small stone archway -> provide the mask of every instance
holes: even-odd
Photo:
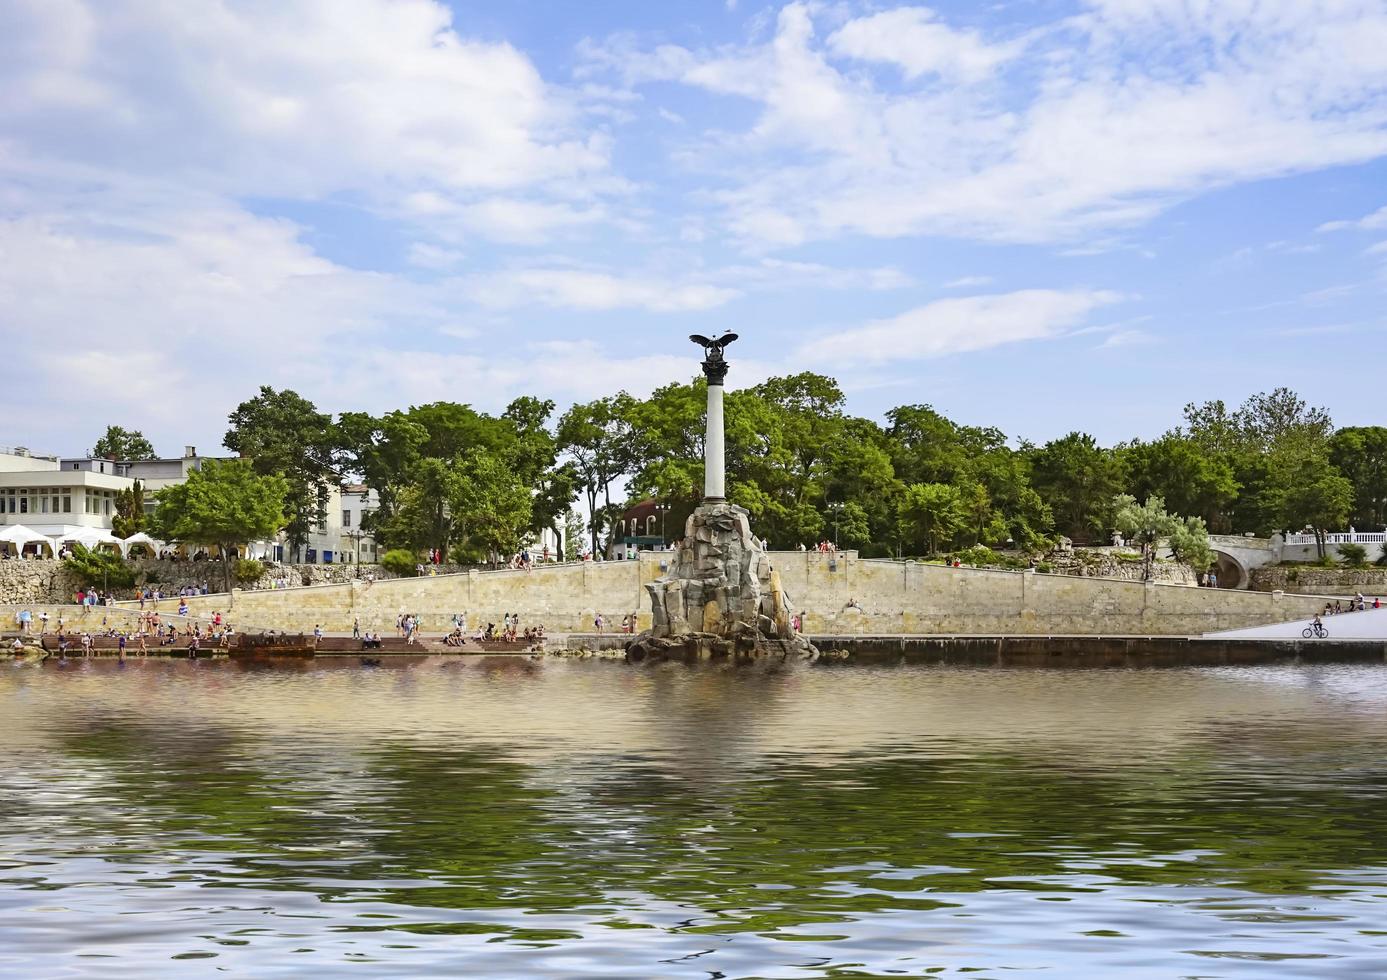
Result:
[[[1248,568],[1238,558],[1227,552],[1214,549],[1215,563],[1213,570],[1217,576],[1219,588],[1246,590],[1250,585],[1250,576]]]

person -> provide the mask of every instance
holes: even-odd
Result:
[[[353,639],[360,639],[360,634],[359,619],[355,617],[353,621],[352,634]]]
[[[1317,612],[1313,617],[1311,624],[1311,628],[1313,631],[1318,632],[1323,629],[1322,621],[1320,616]]]
[[[84,653],[84,657],[90,657],[94,646],[94,641],[92,636],[87,631],[82,634],[81,642]]]
[[[1354,608],[1359,611],[1362,611],[1365,607],[1364,597],[1360,590],[1355,594],[1354,603]]]
[[[46,635],[49,622],[49,613],[44,609],[40,614],[40,635]]]
[[[1377,609],[1381,608],[1381,602],[1380,597],[1375,597],[1373,603],[1373,609]]]
[[[595,615],[594,622],[595,630],[598,635],[602,634],[604,625],[604,619],[601,613],[599,612]]]
[[[625,633],[629,632],[630,619],[629,615],[624,615],[621,624],[621,632]]]
[[[69,644],[69,638],[65,635],[60,635],[58,644],[60,659],[65,659]],[[22,649],[22,643],[17,637],[15,641],[19,649]]]
[[[12,651],[16,654],[22,653],[24,649],[24,645],[22,639],[17,635],[12,642],[11,647]]]
[[[118,638],[118,662],[124,662],[127,642],[127,637],[125,633],[121,633]]]
[[[185,598],[181,598],[178,606],[177,613],[180,616],[187,616],[189,608]]]

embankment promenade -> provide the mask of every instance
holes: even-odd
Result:
[[[795,610],[803,612],[805,633],[830,636],[969,634],[996,635],[1041,635],[1180,636],[1306,618],[1325,605],[1323,596],[1247,592],[1039,573],[976,569],[858,558],[854,553],[778,552],[770,555]],[[358,621],[362,630],[391,631],[399,613],[414,613],[425,633],[451,630],[454,616],[466,613],[469,630],[500,621],[506,613],[517,614],[522,626],[543,624],[550,633],[590,632],[599,612],[613,631],[624,615],[638,614],[638,629],[649,626],[649,602],[643,586],[661,575],[661,552],[646,552],[636,561],[542,565],[530,570],[471,571],[457,574],[234,593],[234,613],[225,593],[188,598],[189,614],[194,619],[220,611],[241,628],[347,632]]]

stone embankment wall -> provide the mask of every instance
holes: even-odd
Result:
[[[1322,596],[1243,592],[1039,573],[985,570],[859,559],[850,554],[793,553],[773,553],[771,557],[794,609],[805,613],[805,631],[812,634],[1091,634],[1180,635],[1306,618],[1324,603]],[[449,629],[453,615],[466,613],[471,630],[487,622],[499,623],[506,612],[518,614],[522,625],[542,623],[552,632],[589,632],[599,611],[613,631],[626,613],[639,612],[641,628],[649,625],[650,611],[643,584],[660,576],[659,553],[647,553],[639,561],[571,564],[524,571],[470,572],[463,574],[236,594],[234,622],[289,629],[345,631],[358,619],[362,629],[391,631],[400,612],[416,613],[427,632]],[[227,596],[206,596],[190,601],[194,617],[228,607]]]
[[[59,603],[71,601],[79,586],[77,579],[56,559],[0,561],[0,603]],[[136,575],[136,584],[159,588],[167,595],[175,595],[185,587],[200,587],[205,581],[212,590],[222,590],[224,571],[220,562],[202,562],[135,559],[126,563]],[[275,564],[266,562],[264,573],[259,580],[246,586],[247,589],[271,589],[277,579],[286,579],[294,586],[345,583],[369,572],[378,579],[390,579],[398,577],[377,566]],[[439,574],[455,573],[463,570],[461,566],[441,565],[436,567]],[[116,593],[128,595],[131,590],[121,589]]]
[[[1387,597],[1387,568],[1341,569],[1294,566],[1264,566],[1250,571],[1250,589],[1263,592],[1282,591],[1301,591],[1336,596],[1351,596],[1360,591],[1366,595]]]

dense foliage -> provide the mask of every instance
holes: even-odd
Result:
[[[1285,388],[1253,396],[1233,410],[1220,400],[1185,406],[1180,423],[1158,438],[1104,446],[1088,433],[1073,431],[1039,445],[1015,441],[997,428],[960,424],[925,404],[898,405],[878,421],[849,415],[842,390],[833,378],[803,372],[725,394],[728,496],[751,512],[753,527],[777,549],[828,540],[873,555],[929,555],[980,547],[1038,551],[1062,534],[1080,543],[1107,543],[1114,530],[1128,529],[1137,543],[1160,542],[1200,568],[1209,562],[1207,534],[1310,529],[1318,536],[1340,527],[1379,528],[1387,519],[1387,427],[1334,428],[1329,416]],[[700,378],[659,388],[645,399],[622,392],[573,406],[556,416],[554,402],[522,396],[495,417],[458,402],[436,402],[377,415],[351,411],[332,417],[295,393],[265,388],[232,412],[226,446],[245,456],[254,474],[281,478],[284,528],[297,543],[320,521],[333,482],[363,481],[378,493],[381,505],[361,523],[383,550],[400,550],[413,561],[432,548],[457,561],[494,561],[514,552],[538,529],[562,527],[565,553],[607,551],[619,536],[620,516],[632,502],[654,496],[669,507],[662,522],[674,539],[702,494],[705,386]]]
[[[191,544],[216,545],[224,556],[229,556],[248,542],[272,538],[285,524],[284,503],[289,492],[287,481],[278,475],[258,475],[247,460],[235,459],[222,461],[209,459],[200,468],[190,472],[185,482],[159,490],[153,522],[161,539]],[[224,560],[220,563],[227,593],[231,591],[234,561]]]
[[[121,460],[145,460],[157,458],[152,445],[139,430],[127,430],[121,426],[111,425],[97,441],[91,452],[93,457]]]
[[[83,587],[124,588],[134,584],[134,570],[114,551],[98,549],[89,549],[80,544],[74,544],[63,560],[63,565]]]

